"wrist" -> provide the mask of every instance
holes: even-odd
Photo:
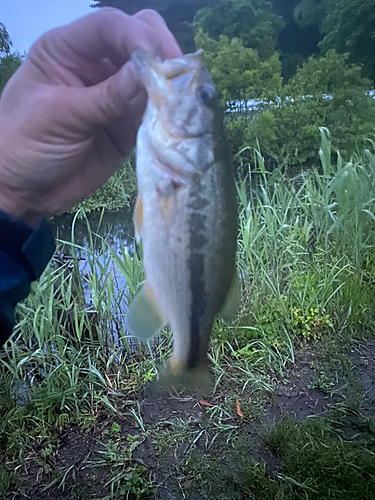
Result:
[[[15,263],[27,272],[31,281],[39,278],[47,264],[51,258],[55,250],[55,242],[51,228],[47,222],[43,219],[35,230],[28,226],[21,220],[11,215],[0,210],[0,254],[6,255]]]
[[[42,215],[39,214],[27,207],[23,204],[19,202],[9,200],[8,198],[4,196],[0,193],[0,210],[17,219],[21,221],[26,225],[33,230],[37,229],[43,219]]]

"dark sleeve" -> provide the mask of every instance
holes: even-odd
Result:
[[[38,228],[34,231],[21,221],[5,213],[0,210],[0,347],[11,335],[15,320],[14,317],[15,307],[19,301],[27,297],[30,291],[30,284],[39,278],[55,251],[55,244],[51,228],[46,221],[42,221]]]

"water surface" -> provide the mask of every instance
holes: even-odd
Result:
[[[79,269],[87,302],[91,304],[90,275],[93,271],[85,249],[93,250],[95,255],[95,269],[97,276],[103,276],[103,268],[106,262],[108,263],[110,252],[108,248],[103,252],[102,238],[104,238],[117,253],[121,256],[121,244],[128,248],[131,257],[134,252],[134,229],[132,217],[132,210],[128,209],[118,210],[114,212],[106,211],[102,216],[101,212],[92,212],[87,215],[87,218],[75,219],[73,214],[66,214],[54,218],[52,222],[53,233],[57,240],[58,250],[63,250],[65,254],[71,255],[72,250],[69,245],[65,245],[61,242],[72,242],[79,247],[76,251],[79,262]],[[117,290],[126,291],[127,287],[125,278],[112,261],[110,272],[111,272],[111,278],[115,283]],[[91,245],[90,234],[93,244]]]

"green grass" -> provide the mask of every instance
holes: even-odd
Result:
[[[278,459],[277,471],[271,475],[264,463],[245,453],[248,437],[242,434],[243,424],[261,417],[278,381],[282,380],[301,346],[326,346],[333,359],[344,360],[343,350],[356,338],[370,336],[375,324],[375,156],[371,149],[347,162],[331,154],[328,130],[322,129],[321,170],[289,178],[278,171],[266,173],[260,153],[255,153],[258,172],[242,164],[238,187],[239,208],[238,269],[242,279],[242,298],[237,317],[230,325],[220,320],[215,321],[209,354],[214,385],[209,397],[215,406],[206,409],[205,420],[191,415],[185,420],[150,425],[144,422],[140,405],[143,387],[153,380],[172,347],[171,334],[166,330],[147,347],[127,337],[124,325],[125,310],[144,278],[140,248],[132,255],[122,246],[119,256],[104,238],[99,238],[86,217],[89,230],[89,246],[83,250],[74,243],[74,222],[71,241],[58,244],[74,258],[62,266],[53,260],[28,297],[17,309],[17,327],[1,353],[0,376],[0,448],[6,460],[0,465],[1,497],[28,486],[30,464],[38,468],[40,489],[62,488],[75,481],[75,464],[62,468],[57,463],[64,433],[75,427],[81,433],[98,432],[103,418],[128,424],[135,432],[134,444],[141,448],[146,435],[162,458],[171,448],[186,449],[176,466],[165,465],[165,474],[183,478],[182,490],[190,488],[189,483],[205,484],[207,498],[229,498],[309,498],[362,498],[373,484],[373,424],[355,441],[342,435],[343,420],[310,420],[305,425],[283,420],[266,439],[265,445]],[[147,497],[153,482],[144,466],[133,459],[131,442],[117,436],[104,443],[100,458],[90,459],[84,467],[106,471],[107,496],[135,498]],[[334,384],[329,370],[325,369],[311,386],[330,393]],[[86,251],[89,273],[79,276],[77,250]],[[227,467],[224,475],[214,451],[216,446]],[[238,422],[236,400],[240,400],[244,419]],[[353,487],[340,491],[347,475]],[[118,274],[126,277],[127,287],[120,286]],[[201,441],[208,443],[203,454],[197,447]],[[90,301],[91,313],[84,305]]]
[[[107,440],[107,443],[101,443],[102,449],[98,451],[98,455],[95,459],[87,460],[87,465],[92,468],[99,467],[109,468],[113,473],[106,486],[110,486],[110,494],[104,497],[102,500],[117,498],[121,499],[131,497],[139,500],[152,491],[152,483],[144,478],[143,472],[147,471],[141,460],[134,459],[133,453],[139,445],[144,439],[144,437],[128,435],[124,440],[119,434],[121,429],[117,424],[112,424],[111,434],[115,436]]]
[[[338,405],[321,417],[309,419],[300,424],[290,419],[284,418],[270,431],[264,433],[260,440],[247,429],[223,443],[218,437],[212,448],[194,447],[187,456],[180,455],[176,466],[181,484],[187,484],[187,492],[198,492],[208,498],[223,500],[227,498],[240,499],[246,498],[260,500],[316,500],[363,499],[372,498],[375,485],[375,421],[364,417],[342,405]],[[253,458],[254,449],[265,459],[264,463]]]
[[[350,499],[362,499],[371,498],[375,489],[375,419],[368,419],[344,406],[338,406],[322,419],[309,419],[300,425],[290,420],[282,420],[266,439],[268,445],[281,461],[281,467],[277,477],[284,483],[284,487],[288,492],[287,498],[312,500],[324,498],[341,500]]]

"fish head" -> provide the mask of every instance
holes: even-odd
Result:
[[[137,69],[149,95],[149,106],[154,117],[160,128],[160,135],[165,134],[171,139],[186,139],[200,137],[213,131],[215,114],[215,109],[218,103],[214,85],[209,72],[204,66],[201,56],[202,51],[186,55],[179,58],[162,62],[140,49],[136,49],[132,54],[131,58]]]

